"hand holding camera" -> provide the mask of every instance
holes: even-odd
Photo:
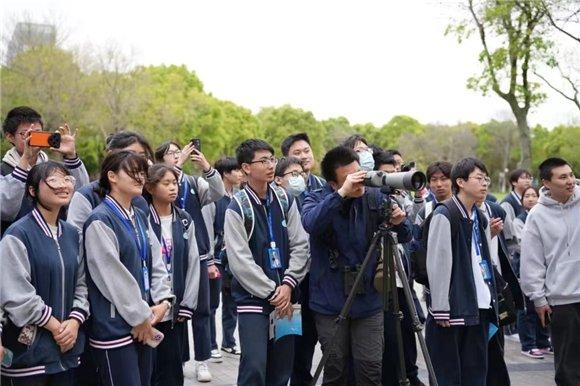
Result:
[[[362,170],[348,175],[347,176],[342,186],[337,191],[340,196],[344,198],[356,198],[361,197],[364,193],[364,182],[367,172]]]

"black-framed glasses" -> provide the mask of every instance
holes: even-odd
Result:
[[[261,163],[263,167],[264,166],[268,166],[271,165],[275,166],[278,162],[278,160],[274,157],[273,156],[268,158],[263,158],[255,161],[251,161],[250,164],[259,163]]]
[[[305,172],[295,171],[292,171],[285,173],[282,175],[283,177],[290,174],[293,176],[291,177],[300,177],[300,176],[304,178],[306,177],[306,173]]]

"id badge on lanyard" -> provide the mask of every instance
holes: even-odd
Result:
[[[481,251],[482,245],[481,236],[479,228],[479,220],[476,213],[476,219],[473,224],[473,236],[477,255],[480,260],[479,264],[482,274],[483,279],[488,282],[492,280],[492,276],[491,269],[489,262],[483,258],[482,249]]]
[[[270,269],[274,270],[278,269],[282,269],[282,264],[280,252],[279,248],[276,245],[275,238],[274,240],[273,223],[272,214],[270,202],[267,202],[266,209],[267,207],[267,218],[269,235],[270,243],[270,247],[268,250],[268,257]]]

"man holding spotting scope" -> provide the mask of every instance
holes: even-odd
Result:
[[[324,371],[323,385],[345,385],[347,380],[349,351],[353,359],[356,385],[381,385],[383,334],[383,308],[382,295],[373,287],[373,280],[377,265],[379,249],[363,274],[362,284],[356,290],[356,296],[346,319],[337,325],[336,321],[350,292],[375,232],[386,219],[391,224],[401,243],[411,240],[411,225],[404,213],[396,204],[391,206],[392,210],[389,220],[384,218],[383,204],[387,196],[377,188],[364,186],[369,184],[375,186],[396,180],[397,176],[388,177],[380,172],[368,172],[361,170],[358,154],[353,150],[345,147],[336,147],[327,153],[321,163],[322,173],[329,185],[313,192],[304,200],[302,219],[304,227],[310,235],[311,258],[310,283],[310,307],[315,314],[315,319],[323,352],[331,350]]]

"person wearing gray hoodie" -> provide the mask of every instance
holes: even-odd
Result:
[[[526,295],[533,301],[542,325],[546,326],[551,323],[552,340],[555,356],[555,379],[558,386],[580,385],[580,339],[580,259],[580,190],[571,167],[567,161],[559,158],[548,158],[540,164],[540,177],[543,183],[538,204],[530,211],[523,232],[521,247],[521,285]]]

